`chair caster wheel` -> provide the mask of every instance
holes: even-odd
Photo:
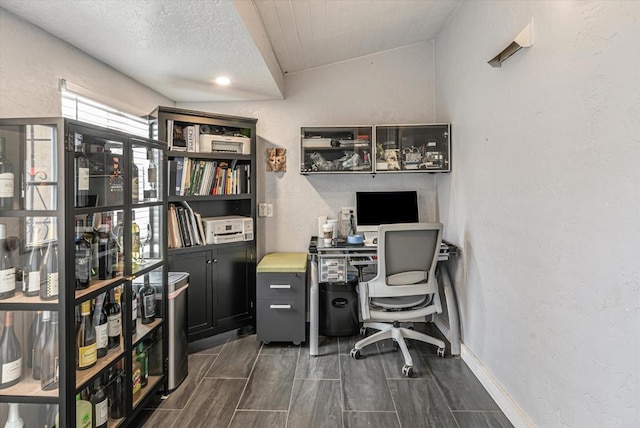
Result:
[[[350,351],[350,355],[353,359],[357,359],[356,360],[360,358],[361,354],[360,355],[360,350],[354,348]]]
[[[298,346],[302,343],[299,341],[295,342],[294,340],[293,344],[296,346]]]
[[[361,336],[366,336],[367,330],[367,328],[363,326],[362,326],[359,331]]]
[[[437,353],[438,356],[442,358],[445,358],[445,348],[438,348]]]
[[[406,377],[412,377],[413,373],[413,368],[412,366],[404,365],[402,368],[402,375]]]

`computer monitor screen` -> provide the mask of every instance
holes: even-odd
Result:
[[[396,191],[394,192],[356,192],[356,224],[358,232],[366,232],[377,231],[379,225],[384,224],[409,223],[417,223],[419,220],[417,197],[417,191]]]

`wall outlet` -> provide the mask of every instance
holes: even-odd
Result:
[[[258,216],[261,217],[266,217],[267,215],[267,203],[259,203],[258,208]]]
[[[353,214],[355,213],[355,209],[352,207],[342,207],[341,210],[340,219],[345,221],[349,221],[350,219],[351,214]]]
[[[267,213],[267,217],[273,217],[273,204],[269,203],[268,202],[266,211]]]

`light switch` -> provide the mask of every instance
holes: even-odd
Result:
[[[261,217],[266,217],[267,215],[267,203],[259,203],[258,209],[259,208],[258,216]]]

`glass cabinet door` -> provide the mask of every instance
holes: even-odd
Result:
[[[450,171],[449,157],[450,153],[450,126],[446,124],[426,125],[392,125],[376,126],[376,157],[375,166],[376,172],[392,172],[396,171],[411,172],[446,172]]]
[[[162,181],[161,179],[163,171],[163,151],[157,148],[149,147],[148,145],[136,144],[132,144],[132,169],[131,173],[132,181],[132,205],[145,203],[162,201]]]
[[[357,126],[339,127],[307,127],[301,128],[301,165],[300,170],[301,174],[359,172],[369,173],[373,172],[372,163],[372,127],[368,126],[361,127]]]

